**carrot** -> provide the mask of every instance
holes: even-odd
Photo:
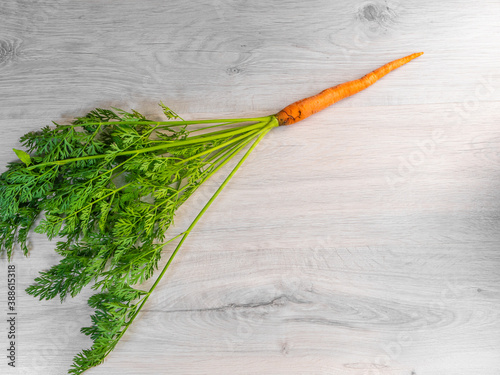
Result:
[[[403,65],[415,58],[423,54],[423,52],[419,52],[393,61],[367,74],[362,78],[344,83],[338,85],[327,89],[315,95],[298,101],[287,106],[275,115],[278,121],[279,125],[291,125],[312,115],[347,97],[357,93],[371,85],[390,72]]]

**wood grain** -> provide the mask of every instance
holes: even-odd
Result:
[[[87,374],[197,374],[492,375],[500,375],[500,232],[499,217],[500,145],[499,2],[445,1],[271,1],[211,0],[195,2],[147,0],[125,1],[10,0],[0,3],[0,164],[13,160],[20,135],[55,121],[69,120],[97,106],[131,108],[159,118],[162,112],[155,104],[161,100],[188,119],[273,114],[286,105],[337,83],[354,79],[393,59],[422,50],[425,54],[366,90],[297,125],[271,132],[199,223],[139,319],[104,363]],[[36,301],[23,292],[38,272],[57,262],[52,243],[35,234],[29,259],[16,255],[19,314],[18,368],[7,367],[5,356],[0,362],[0,373],[10,375],[65,374],[74,355],[91,343],[78,329],[89,324],[88,290],[61,305],[58,301]],[[173,233],[183,229],[228,171],[208,182],[179,212]],[[0,311],[6,309],[6,256],[0,258]],[[7,349],[7,337],[0,335],[0,348]]]

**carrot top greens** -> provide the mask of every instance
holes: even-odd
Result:
[[[28,234],[31,229],[57,240],[56,250],[63,258],[49,270],[41,272],[26,292],[41,299],[75,297],[88,283],[98,292],[87,301],[96,310],[91,325],[81,330],[94,341],[93,347],[76,355],[70,374],[78,374],[102,362],[132,322],[167,269],[181,244],[209,205],[260,140],[270,129],[278,125],[274,116],[250,119],[184,121],[163,105],[168,121],[151,121],[135,111],[97,109],[67,125],[60,125],[24,135],[20,140],[27,151],[14,150],[20,160],[10,163],[0,178],[0,243],[10,259],[17,243],[28,256]],[[166,231],[173,222],[175,211],[209,178],[247,146],[248,151],[190,226],[174,238],[166,238]],[[135,287],[151,277],[158,266],[164,246],[177,239],[178,246],[151,288],[145,291]]]

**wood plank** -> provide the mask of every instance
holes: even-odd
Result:
[[[87,374],[339,374],[346,375],[475,374],[498,375],[500,339],[499,209],[500,133],[499,23],[500,3],[464,1],[317,1],[312,2],[215,0],[194,2],[148,0],[144,1],[71,2],[67,0],[26,1],[14,0],[0,3],[0,170],[16,157],[11,148],[20,148],[19,136],[51,123],[67,121],[96,107],[133,108],[155,118],[162,118],[157,102],[163,101],[186,118],[213,118],[273,114],[288,103],[338,83],[357,78],[388,61],[416,51],[426,51],[423,56],[381,80],[375,86],[295,126],[279,128],[269,133],[197,226],[143,312],[105,363]],[[79,297],[65,301],[38,301],[22,292],[40,271],[59,261],[51,242],[36,234],[31,237],[32,252],[27,259],[16,253],[18,318],[17,368],[7,367],[5,356],[0,363],[0,373],[8,375],[66,374],[74,355],[91,343],[78,329],[90,323],[91,308],[85,304],[92,291],[86,288]],[[227,169],[214,177],[178,212],[173,235],[187,226],[227,173]],[[5,322],[7,299],[7,259],[0,257],[0,311]],[[0,347],[6,352],[8,340],[2,333]]]

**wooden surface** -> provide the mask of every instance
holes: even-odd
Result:
[[[335,84],[354,79],[391,60],[422,50],[425,54],[359,94],[293,127],[275,129],[269,134],[198,225],[139,318],[104,364],[87,374],[201,374],[442,375],[500,375],[500,30],[498,1],[370,0],[261,1],[221,0],[193,1],[129,1],[9,0],[0,2],[0,165],[13,160],[19,137],[28,131],[80,115],[97,106],[130,108],[161,118],[156,102],[163,101],[186,118],[262,115],[275,112],[291,102]],[[4,354],[0,362],[0,374],[12,375],[65,374],[74,355],[91,343],[78,329],[89,324],[88,290],[74,300],[39,302],[23,292],[38,272],[57,262],[52,242],[33,234],[31,257],[16,255],[18,315],[17,368],[9,368]],[[222,172],[178,212],[177,227],[187,224],[222,177]],[[6,287],[7,260],[0,258],[1,353],[7,352]]]

